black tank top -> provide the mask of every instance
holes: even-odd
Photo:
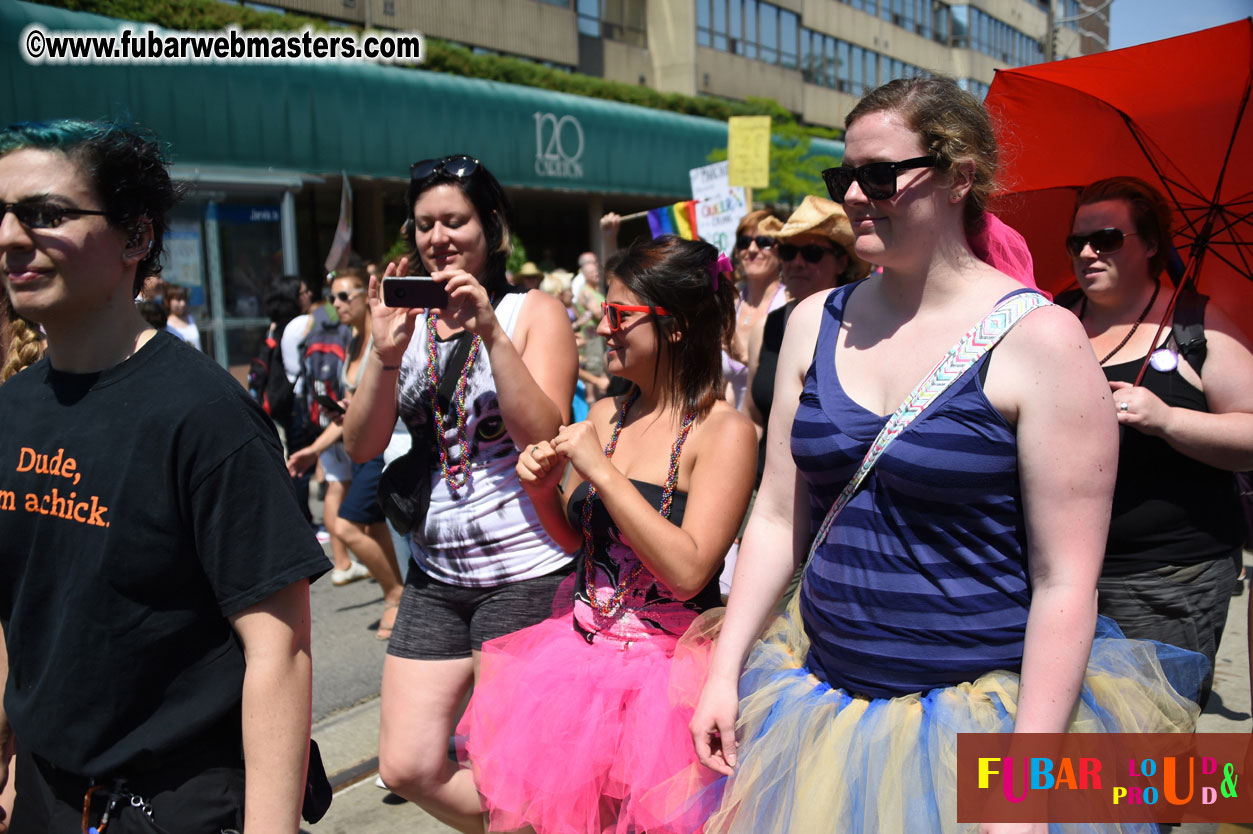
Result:
[[[1117,477],[1103,574],[1109,576],[1148,570],[1166,564],[1187,565],[1232,557],[1244,541],[1244,521],[1234,473],[1208,466],[1177,451],[1164,440],[1122,426]],[[1170,406],[1209,412],[1205,394],[1185,380],[1177,369],[1163,373],[1150,366],[1141,384]],[[1110,381],[1134,382],[1144,357],[1102,368]]]

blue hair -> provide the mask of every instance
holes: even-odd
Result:
[[[146,276],[160,274],[164,235],[168,227],[168,216],[180,196],[169,176],[167,156],[155,134],[133,123],[61,119],[47,122],[20,122],[0,130],[0,156],[25,149],[60,152],[79,165],[87,176],[109,223],[133,237],[141,234],[145,221],[151,226],[152,247],[136,269],[134,291],[138,292]]]

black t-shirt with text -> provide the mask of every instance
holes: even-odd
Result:
[[[321,575],[330,565],[299,510],[273,425],[238,382],[204,355],[160,331],[128,361],[98,374],[66,374],[53,369],[46,358],[0,386],[0,614],[10,665],[3,705],[20,744],[65,771],[92,777],[149,768],[185,750],[239,713],[244,665],[242,649],[228,619],[294,582]]]

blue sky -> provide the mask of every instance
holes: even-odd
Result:
[[[1114,0],[1111,10],[1111,50],[1179,35],[1227,23],[1253,15],[1253,0]],[[1086,0],[1086,5],[1096,5],[1095,0]]]

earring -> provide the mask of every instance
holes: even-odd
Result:
[[[950,202],[955,203],[959,202],[962,198],[962,194],[958,192],[952,192],[950,195]]]

